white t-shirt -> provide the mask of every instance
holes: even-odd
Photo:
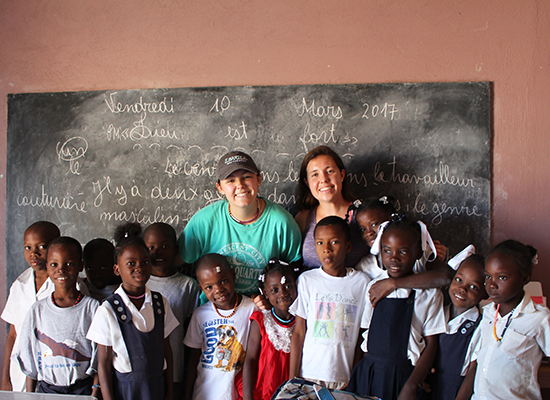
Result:
[[[335,277],[324,272],[322,267],[302,273],[298,280],[298,297],[289,309],[291,313],[306,320],[307,329],[302,352],[301,375],[305,378],[334,382],[348,383],[350,377],[360,328],[368,328],[368,323],[365,312],[365,307],[368,300],[367,286],[370,279],[363,273],[348,267],[346,277]]]
[[[502,338],[502,333],[510,315],[502,316],[498,315],[496,325],[496,332],[501,341],[497,342],[494,336],[493,327],[496,311],[495,303],[490,303],[483,308],[483,318],[480,324],[481,332],[481,339],[475,353],[477,357],[477,368],[475,378],[473,399],[477,400],[486,399],[541,399],[541,393],[537,378],[537,374],[543,355],[550,356],[550,311],[546,307],[534,303],[529,295],[525,294],[521,302],[512,313],[509,325]]]
[[[451,320],[447,323],[446,334],[452,335],[458,332],[458,330],[466,320],[475,322],[480,314],[478,308],[474,306]],[[469,370],[469,364],[473,361],[474,351],[481,338],[481,332],[480,325],[479,325],[472,334],[464,360],[461,375],[465,376]],[[445,316],[445,320],[448,321],[450,316],[450,304],[444,308]]]
[[[250,323],[249,319],[253,312],[259,310],[249,297],[243,296],[241,301],[232,317],[228,318],[221,317],[214,307],[213,303],[209,302],[196,309],[192,316],[184,342],[189,348],[201,349],[201,355],[197,369],[197,378],[195,382],[192,399],[201,400],[233,400],[238,398],[234,382],[235,376],[242,368],[245,357]],[[231,315],[231,310],[220,310],[221,315]]]
[[[35,288],[35,276],[33,268],[29,267],[14,281],[10,289],[9,295],[3,312],[1,318],[8,323],[14,326],[17,334],[20,332],[22,324],[26,315],[34,303],[39,300],[49,297],[55,289],[54,284],[48,277],[37,292]],[[25,391],[25,383],[26,377],[19,367],[18,363],[10,362],[10,378],[12,385],[13,391]],[[77,282],[77,287],[84,295],[89,295],[86,285],[79,278]],[[19,336],[18,334],[12,350],[12,356],[15,352],[19,342]]]
[[[106,300],[97,310],[91,325],[86,336],[90,340],[98,344],[112,347],[113,355],[113,366],[118,372],[123,373],[131,372],[131,365],[128,353],[116,314],[109,303]],[[114,293],[120,295],[124,304],[132,316],[132,322],[137,329],[142,332],[150,332],[154,327],[154,315],[151,292],[146,287],[144,303],[139,311],[128,297],[121,285]],[[164,324],[164,338],[168,337],[178,324],[177,320],[173,314],[167,300],[163,297],[165,313]],[[163,347],[158,350],[163,352]]]
[[[170,341],[173,357],[173,362],[174,382],[183,382],[184,370],[184,349],[183,342],[185,335],[185,323],[187,319],[191,317],[192,313],[199,304],[199,296],[200,290],[197,283],[193,279],[178,272],[173,275],[168,277],[160,277],[151,275],[147,285],[149,289],[160,293],[166,298],[179,324],[170,335]]]
[[[82,300],[74,306],[61,308],[54,305],[50,298],[43,299],[32,305],[24,321],[19,335],[20,343],[12,358],[12,363],[19,364],[21,369],[32,379],[59,386],[68,386],[74,384],[77,380],[86,378],[95,374],[97,370],[97,354],[95,345],[85,337],[95,312],[99,305],[98,301],[88,296],[84,296]]]
[[[407,355],[413,366],[416,364],[426,345],[424,337],[440,334],[446,332],[446,325],[443,307],[443,296],[439,289],[416,289],[414,308],[411,324]],[[410,294],[410,289],[396,289],[386,297],[389,298],[407,298]],[[374,310],[369,299],[366,309],[367,319],[369,326]],[[388,278],[387,270],[376,279],[370,282],[368,286],[368,291],[376,281]],[[363,334],[364,340],[361,347],[364,352],[367,352],[367,342],[369,329]]]

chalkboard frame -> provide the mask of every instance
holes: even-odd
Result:
[[[179,233],[194,212],[220,197],[214,187],[216,161],[225,151],[239,149],[249,152],[262,170],[263,183],[260,194],[295,213],[294,193],[301,157],[316,145],[327,144],[342,156],[352,188],[359,197],[377,194],[391,194],[400,198],[400,208],[426,221],[434,236],[448,245],[452,255],[471,241],[484,253],[489,249],[491,225],[491,88],[488,82],[450,82],[444,83],[412,83],[215,87],[8,94],[7,209],[6,221],[7,279],[9,284],[26,268],[22,248],[22,236],[25,228],[36,220],[47,219],[59,225],[63,234],[73,236],[83,243],[95,237],[110,237],[115,224],[131,215],[146,222],[165,217],[168,222],[174,222]],[[90,212],[104,206],[111,218],[108,222],[79,211],[84,208]],[[440,227],[447,220],[455,221],[451,234]],[[140,205],[145,187],[149,197]],[[153,199],[163,206],[154,207]],[[96,175],[85,175],[93,169]]]

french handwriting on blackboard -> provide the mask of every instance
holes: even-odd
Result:
[[[24,264],[21,242],[25,227],[38,219],[46,219],[58,224],[64,234],[73,236],[83,243],[95,237],[111,237],[114,226],[124,221],[135,221],[145,225],[155,222],[169,222],[179,233],[197,210],[223,198],[215,186],[217,160],[227,151],[238,149],[250,153],[261,170],[261,195],[296,213],[295,194],[302,157],[317,145],[329,145],[343,158],[351,189],[359,198],[384,193],[398,198],[398,208],[426,222],[435,238],[449,246],[452,254],[473,242],[482,252],[489,246],[490,208],[490,92],[488,83],[470,83],[375,84],[157,89],[8,95],[7,247],[9,284],[23,270]]]

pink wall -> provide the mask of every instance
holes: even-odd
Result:
[[[539,248],[540,262],[534,278],[542,281],[546,290],[550,294],[550,274],[544,270],[550,263],[548,212],[550,208],[550,186],[546,171],[550,170],[550,159],[547,155],[550,144],[550,53],[547,46],[550,33],[550,2],[543,0],[466,0],[462,1],[314,0],[266,2],[262,0],[196,1],[159,0],[81,1],[65,0],[39,1],[0,1],[0,97],[4,103],[0,110],[0,276],[5,276],[5,249],[6,101],[7,93],[128,88],[335,83],[449,81],[494,81],[493,243],[511,236]],[[4,280],[0,283],[0,309],[3,309],[6,290]],[[5,333],[1,328],[0,333],[2,350]]]

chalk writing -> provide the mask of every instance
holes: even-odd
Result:
[[[261,171],[262,181],[264,181],[272,183],[279,183],[279,176],[278,172]]]
[[[118,185],[113,188],[111,184],[111,180],[110,176],[106,176],[108,177],[103,177],[103,182],[99,180],[92,182],[93,193],[97,192],[96,196],[93,203],[94,207],[100,207],[103,203],[103,196],[109,194],[115,196],[119,205],[125,205],[127,201],[127,195],[123,185]]]
[[[75,201],[73,197],[69,195],[62,197],[52,196],[47,193],[44,185],[41,185],[41,195],[38,197],[29,196],[18,194],[16,200],[18,206],[29,207],[38,207],[56,209],[74,210],[83,213],[87,213],[85,201],[79,202]]]
[[[349,173],[346,175],[348,175],[350,183],[353,183],[362,186],[367,187],[368,182],[366,177],[364,173],[356,174],[358,173]]]
[[[356,137],[348,135],[350,134],[348,133],[347,132],[343,139],[342,143],[345,144],[349,143],[351,145],[355,145],[358,141],[358,139]]]
[[[226,95],[224,95],[221,100],[218,97],[209,112],[214,112],[212,111],[219,113],[223,116],[223,112],[230,108],[231,103],[229,97]]]
[[[316,107],[315,104],[315,100],[312,100],[310,105],[308,106],[306,99],[302,97],[302,102],[300,107],[298,107],[298,116],[302,116],[306,114],[306,113],[312,116],[320,118],[326,117],[331,118],[338,120],[342,118],[343,114],[342,110],[340,106],[326,106],[320,105]]]
[[[144,125],[144,121],[146,117],[146,113],[142,113],[141,117],[138,121],[134,122],[134,128],[132,128],[129,135],[132,141],[139,141],[144,139],[153,138],[164,138],[179,139],[175,131],[170,132],[169,125],[167,129],[156,129],[152,133],[151,129]]]
[[[144,208],[136,209],[129,211],[111,212],[105,211],[100,213],[99,218],[100,220],[109,221],[113,220],[119,222],[123,221],[128,222],[137,222],[144,225],[148,225],[153,223],[160,222],[176,225],[179,223],[179,215],[165,215],[161,206],[158,206],[155,210],[153,214],[148,213],[144,211]]]
[[[275,187],[271,193],[267,195],[267,199],[281,205],[285,206],[290,204],[294,204],[296,203],[295,196],[293,195],[287,196],[284,192],[280,194],[278,194],[277,187]]]
[[[77,136],[71,138],[66,141],[61,146],[59,141],[56,146],[56,150],[58,157],[60,161],[65,161],[69,163],[69,172],[76,175],[80,175],[80,163],[77,161],[85,155],[88,149],[88,144],[85,138]]]
[[[397,182],[403,184],[416,184],[423,183],[426,185],[449,185],[463,187],[474,187],[473,179],[460,178],[450,173],[450,167],[446,164],[440,161],[438,171],[435,175],[428,175],[420,176],[413,174],[401,173],[397,172],[397,162],[395,157],[393,157],[393,161],[387,164],[391,166],[391,173],[389,177],[386,176],[385,171],[382,170],[380,162],[375,162],[374,179],[379,182]]]
[[[168,174],[170,177],[175,176],[183,175],[192,176],[202,176],[206,175],[211,176],[215,175],[216,167],[212,166],[207,166],[202,164],[198,162],[183,160],[171,161],[169,157],[167,157],[164,172]]]
[[[369,119],[369,115],[371,118],[382,117],[391,120],[398,119],[398,111],[395,104],[391,104],[386,102],[381,106],[376,104],[371,107],[367,102],[362,105],[366,108],[361,118]]]
[[[233,128],[229,126],[228,127],[228,132],[226,136],[224,137],[229,137],[238,140],[246,139],[247,137],[246,129],[246,125],[243,120],[241,124],[238,128]],[[239,130],[239,128],[242,128],[242,131]]]
[[[190,188],[178,188],[171,190],[168,188],[163,189],[162,184],[158,183],[159,184],[155,185],[151,191],[151,199],[170,200],[179,200],[190,201],[199,196],[198,189]]]
[[[474,216],[479,217],[484,216],[476,205],[472,205],[468,206],[464,205],[453,205],[445,203],[440,203],[434,202],[430,204],[423,201],[420,194],[415,197],[414,204],[407,204],[402,207],[404,211],[422,215],[423,216],[431,215],[430,223],[437,226],[441,224],[445,216],[460,215],[465,215],[469,217]],[[401,203],[398,201],[396,205],[396,210],[401,210]]]
[[[316,145],[320,142],[327,144],[331,142],[335,144],[338,142],[338,137],[336,137],[334,123],[328,131],[322,131],[318,134],[310,131],[310,124],[306,123],[302,136],[301,135],[299,139],[303,146],[306,153],[309,151],[307,144],[312,143]]]
[[[287,182],[287,181],[291,182],[295,182],[299,180],[299,171],[295,170],[294,167],[294,163],[291,161],[289,164],[287,177],[283,180],[283,182]]]
[[[125,104],[115,101],[115,96],[118,92],[111,92],[108,99],[104,99],[107,106],[112,113],[132,113],[136,114],[145,113],[174,113],[173,104],[173,98],[170,98],[168,105],[167,100],[165,96],[160,102],[143,102],[143,98],[142,95],[137,103],[127,103]]]

